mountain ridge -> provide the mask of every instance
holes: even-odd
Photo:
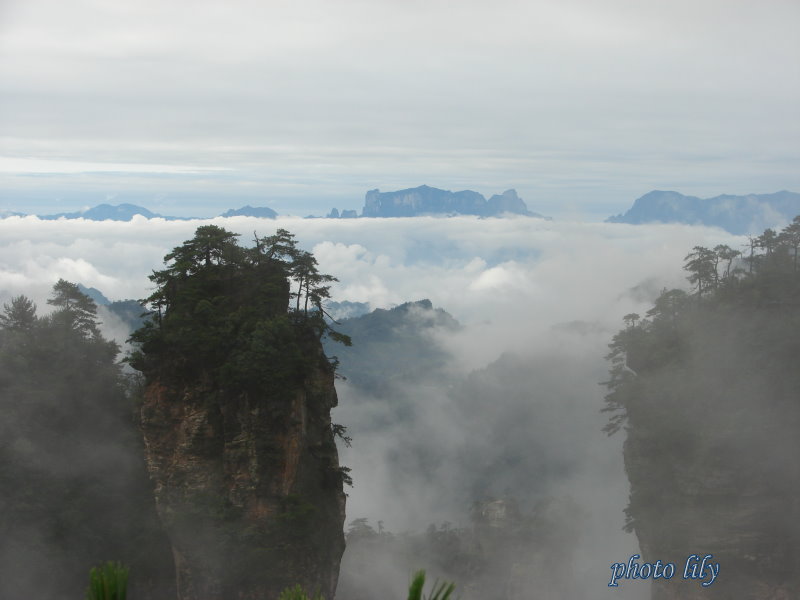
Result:
[[[366,194],[361,217],[409,217],[425,215],[471,215],[485,217],[513,214],[542,218],[547,218],[540,214],[530,211],[527,206],[514,189],[509,189],[501,194],[496,194],[487,200],[482,194],[471,190],[463,190],[455,192],[424,185],[418,187],[388,192],[382,192],[378,189],[369,190]]]
[[[35,216],[42,220],[52,220],[65,219],[69,220],[80,219],[95,221],[131,221],[135,216],[139,215],[149,220],[159,218],[171,221],[201,220],[205,217],[184,217],[165,215],[153,212],[143,206],[127,203],[115,205],[104,203],[84,210],[41,215],[30,215],[20,212],[5,210],[0,211],[0,218]],[[268,207],[254,207],[247,205],[237,209],[229,209],[218,216],[224,218],[239,216],[245,216],[274,219],[279,213]]]
[[[612,223],[642,224],[649,223],[680,223],[694,225],[716,226],[736,235],[755,233],[769,227],[775,227],[791,220],[796,214],[800,214],[800,194],[784,190],[772,193],[739,195],[724,194],[709,198],[701,198],[694,196],[688,196],[675,191],[653,190],[635,200],[631,208],[624,213],[609,217],[605,222]]]

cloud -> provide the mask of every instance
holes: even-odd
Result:
[[[245,217],[184,222],[137,218],[129,222],[45,221],[30,217],[0,219],[0,303],[24,292],[45,310],[50,287],[60,276],[99,289],[112,300],[145,297],[151,287],[147,277],[169,250],[191,237],[197,226],[212,222],[241,234],[242,243],[282,226],[296,234],[301,246],[314,252],[322,271],[340,278],[332,290],[334,299],[369,303],[372,309],[427,298],[460,320],[461,330],[433,329],[428,342],[440,346],[449,358],[438,380],[412,380],[385,396],[370,394],[348,382],[337,383],[341,406],[334,411],[333,420],[347,425],[355,443],[342,451],[342,462],[351,467],[355,487],[348,491],[348,520],[363,517],[384,521],[390,530],[422,529],[430,522],[465,523],[471,500],[487,495],[517,496],[525,512],[539,499],[570,497],[587,516],[574,556],[574,582],[587,598],[600,598],[610,564],[628,558],[636,549],[634,537],[621,533],[628,488],[621,462],[620,438],[607,439],[601,430],[605,417],[601,414],[606,346],[625,313],[646,311],[658,289],[684,284],[683,258],[692,246],[725,243],[738,248],[744,240],[715,229],[674,225],[639,226],[518,219],[436,218],[339,220],[282,218],[272,221]],[[103,314],[105,332],[122,342],[126,335],[119,322]],[[428,318],[422,313],[412,311],[411,318]]]
[[[273,221],[245,217],[181,222],[136,218],[129,222],[96,222],[83,220],[41,221],[33,217],[1,219],[0,294],[6,298],[25,291],[40,301],[60,276],[100,289],[111,299],[143,298],[150,288],[148,274],[161,267],[164,254],[190,237],[198,226],[209,221],[239,233],[245,245],[255,230],[263,236],[282,226],[296,234],[301,245],[315,253],[322,270],[340,278],[332,290],[336,299],[370,303],[373,309],[427,297],[469,325],[491,323],[490,328],[513,327],[508,316],[522,310],[533,328],[544,329],[557,322],[580,319],[614,325],[622,314],[641,307],[632,299],[618,299],[621,292],[654,277],[660,285],[671,287],[682,283],[682,258],[693,245],[728,242],[735,247],[742,242],[718,230],[668,225],[636,226],[515,219],[435,218],[338,220],[283,218]]]
[[[212,169],[181,165],[160,165],[136,163],[130,164],[96,162],[98,163],[83,163],[72,161],[18,158],[6,158],[0,157],[0,173],[62,174],[71,173],[98,173],[102,172],[121,173],[148,173],[181,174],[194,173],[208,170],[221,171],[225,169]]]

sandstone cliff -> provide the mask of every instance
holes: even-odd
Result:
[[[499,195],[494,195],[487,201],[482,194],[469,190],[454,192],[423,185],[419,187],[389,192],[381,192],[377,189],[368,191],[365,196],[365,202],[362,212],[362,217],[408,217],[424,215],[473,215],[485,217],[498,216],[505,214],[516,214],[544,218],[539,214],[528,210],[527,206],[512,188]]]
[[[172,543],[180,600],[275,599],[283,588],[299,583],[310,591],[320,590],[328,599],[333,597],[344,543],[343,528],[345,501],[330,420],[330,410],[337,402],[332,373],[318,368],[295,389],[279,397],[254,397],[246,393],[230,395],[198,382],[176,387],[154,382],[147,387],[141,416],[147,464],[153,479],[158,511]]]

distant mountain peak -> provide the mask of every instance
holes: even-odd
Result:
[[[277,217],[279,213],[268,207],[254,207],[247,205],[238,209],[230,209],[219,216],[225,218],[237,216],[242,216],[273,219]]]
[[[431,333],[436,332],[456,332],[461,326],[454,317],[441,308],[435,308],[429,299],[402,303],[395,307],[384,309],[378,308],[370,312],[342,320],[336,327],[337,331],[350,336],[354,346],[345,348],[337,347],[335,353],[340,360],[340,372],[346,375],[351,384],[363,390],[384,392],[398,385],[403,386],[410,381],[418,382],[428,377],[441,379],[444,375],[448,351]],[[325,340],[326,352],[334,352],[332,340]]]
[[[97,305],[101,306],[105,306],[111,304],[111,302],[101,291],[96,288],[92,287],[88,287],[82,284],[83,283],[78,283],[77,286],[80,292],[87,296],[94,301]]]

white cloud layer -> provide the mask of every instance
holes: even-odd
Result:
[[[623,313],[642,307],[642,300],[624,294],[626,290],[650,280],[651,289],[682,284],[682,258],[696,244],[713,245],[725,240],[735,246],[743,242],[720,230],[674,225],[635,226],[593,223],[551,222],[526,218],[507,219],[441,218],[336,220],[284,218],[273,221],[244,217],[206,221],[168,221],[136,217],[129,222],[71,220],[41,221],[34,217],[0,219],[0,298],[7,299],[22,292],[41,302],[59,277],[100,289],[111,299],[143,298],[150,288],[148,274],[161,267],[164,254],[193,235],[197,226],[210,221],[241,234],[241,243],[247,245],[255,231],[264,236],[283,226],[296,234],[302,246],[315,252],[322,270],[340,278],[332,290],[336,299],[370,303],[374,309],[426,297],[477,329],[484,323],[496,330],[508,326],[508,343],[514,343],[513,329],[520,313],[527,315],[528,326],[542,331],[555,323],[580,319],[614,326]]]

